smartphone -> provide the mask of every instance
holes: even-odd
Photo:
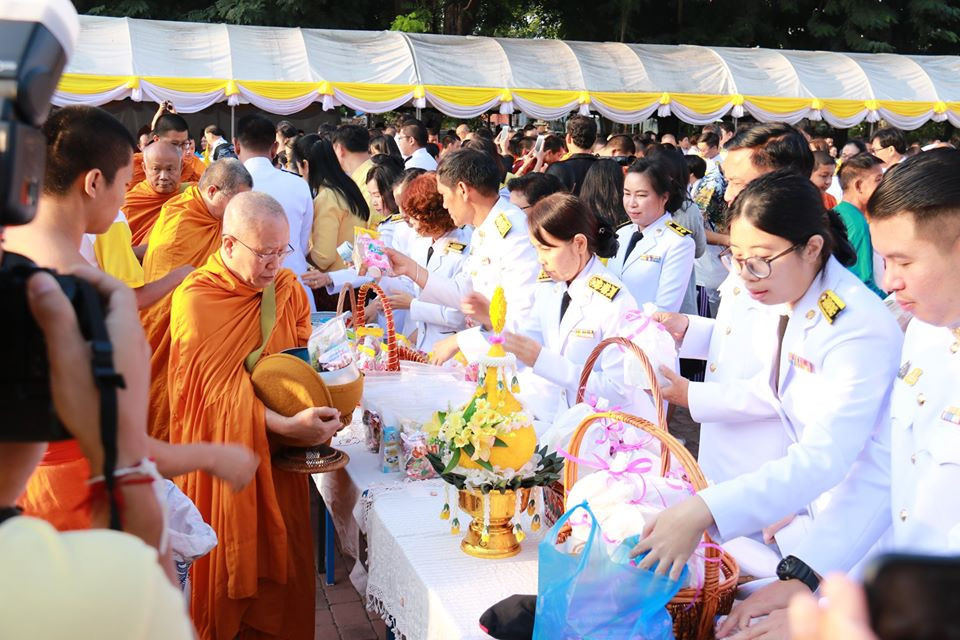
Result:
[[[534,154],[538,154],[542,151],[544,144],[545,139],[546,135],[540,134],[537,138],[533,150]]]
[[[865,569],[864,580],[871,625],[879,640],[947,640],[960,639],[960,557],[933,556],[902,554],[884,554],[874,559]]]
[[[508,138],[510,133],[510,129],[509,125],[503,125],[497,137],[498,142],[502,142]]]

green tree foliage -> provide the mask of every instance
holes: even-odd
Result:
[[[960,0],[645,0],[395,0],[75,0],[80,13],[140,18],[315,28],[384,29],[443,34],[562,38],[578,40],[700,44],[726,46],[936,54],[955,54],[960,40]]]

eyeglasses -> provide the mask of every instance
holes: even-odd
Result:
[[[267,263],[274,259],[276,259],[282,262],[286,257],[295,252],[294,248],[289,244],[287,244],[286,248],[274,253],[262,253],[255,250],[234,236],[225,236],[234,240],[246,248],[263,263]]]
[[[735,262],[739,270],[745,268],[754,277],[758,279],[766,279],[771,275],[772,271],[771,263],[780,258],[804,246],[806,243],[800,243],[792,246],[778,254],[769,258],[764,258],[756,256],[752,256],[744,259],[739,259],[733,256],[729,246],[719,254],[721,261],[727,269],[733,271],[733,266]]]

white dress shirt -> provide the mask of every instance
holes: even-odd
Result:
[[[290,244],[295,251],[284,259],[283,267],[289,269],[297,276],[306,272],[308,268],[306,257],[309,251],[309,244],[313,222],[313,202],[309,186],[303,178],[275,168],[267,157],[254,157],[246,160],[243,164],[253,178],[253,190],[266,193],[278,201],[283,208],[289,223]],[[312,312],[316,310],[312,289],[303,284]]]
[[[429,152],[424,148],[419,148],[413,152],[411,156],[405,160],[405,169],[420,168],[429,171],[435,171],[438,165],[437,162]]]

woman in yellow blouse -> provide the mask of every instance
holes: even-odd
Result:
[[[343,269],[346,262],[337,254],[337,247],[346,242],[353,242],[355,226],[365,226],[370,214],[369,209],[358,186],[341,168],[329,140],[321,139],[311,147],[308,157],[308,182],[316,195],[314,201],[314,218],[308,260],[318,271],[327,272]],[[329,310],[335,308],[335,301],[323,289],[314,289],[318,310]]]

